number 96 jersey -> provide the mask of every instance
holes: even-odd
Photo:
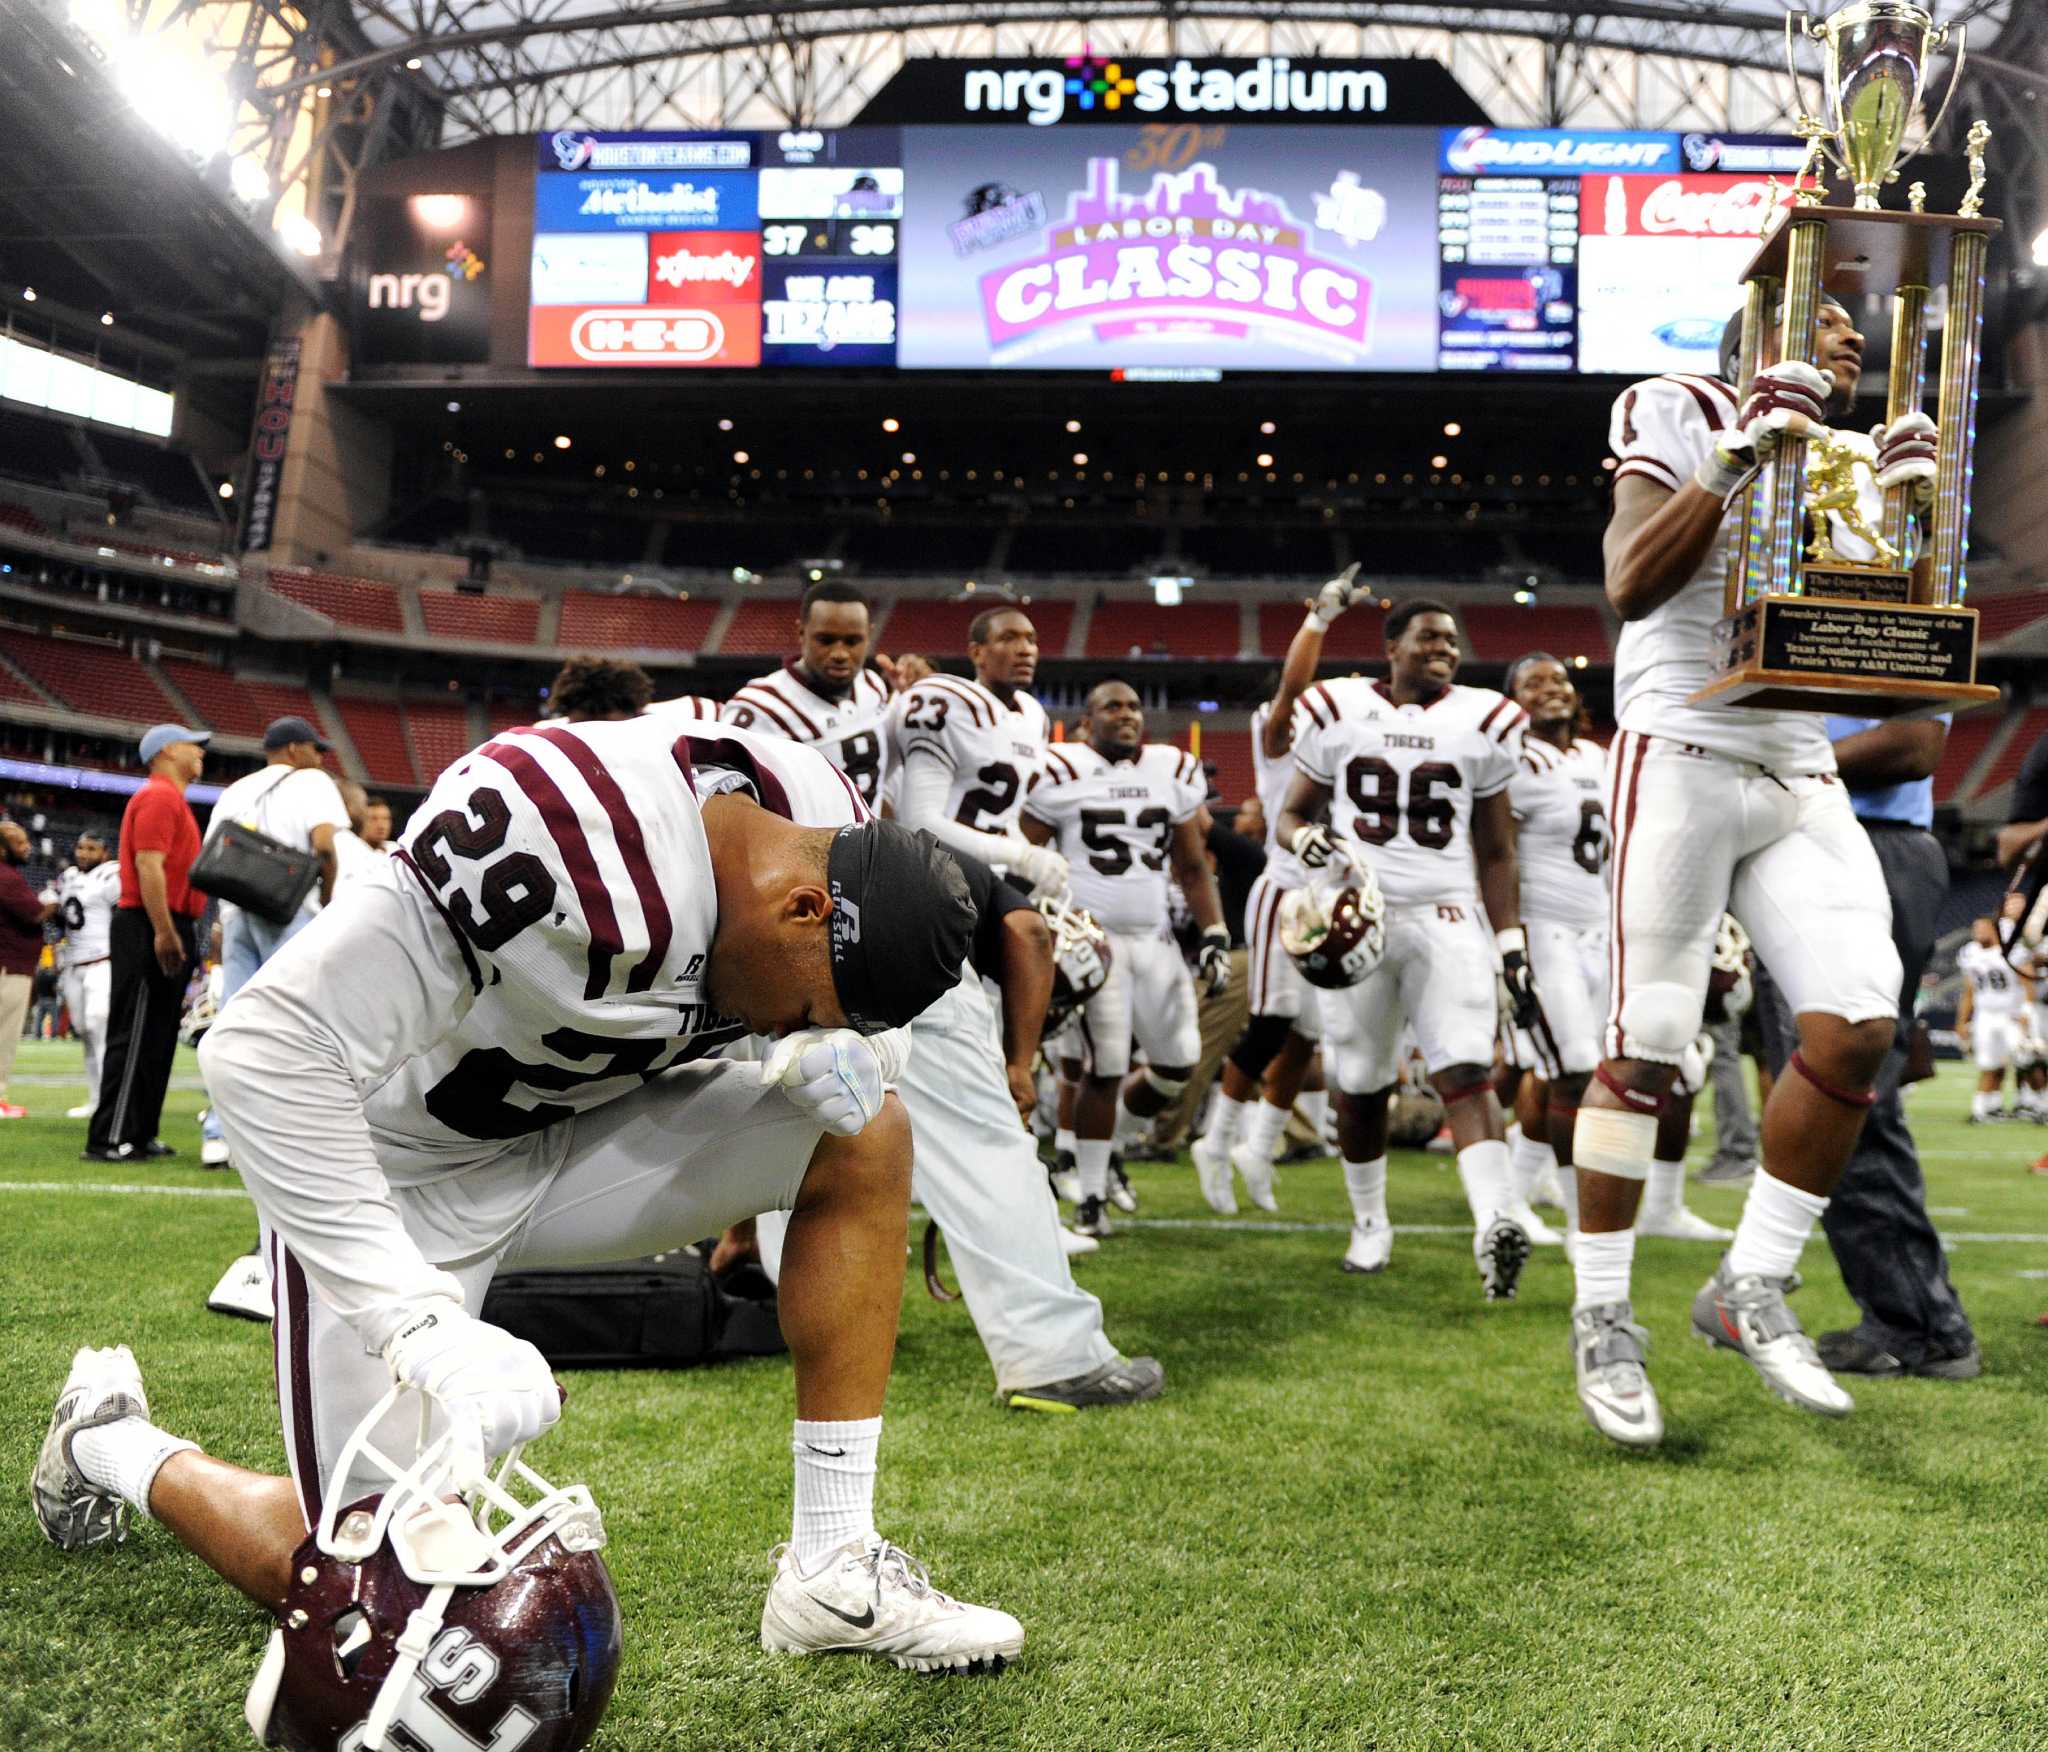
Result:
[[[1018,690],[1008,704],[982,683],[940,672],[924,678],[898,698],[891,723],[898,759],[929,758],[942,764],[951,774],[945,807],[947,817],[979,832],[1014,834],[1025,795],[1039,780],[1046,752],[1047,720],[1045,710],[1030,693]]]
[[[1295,746],[1298,770],[1332,791],[1328,817],[1332,832],[1366,845],[1383,895],[1390,905],[1477,903],[1470,830],[1473,803],[1506,789],[1517,768],[1527,714],[1496,690],[1454,685],[1427,703],[1395,704],[1383,685],[1360,676],[1319,683],[1302,696]]]
[[[1163,933],[1167,927],[1169,902],[1166,867],[1174,826],[1191,818],[1206,799],[1206,782],[1198,761],[1190,753],[1166,744],[1143,745],[1131,761],[1111,761],[1086,745],[1064,745],[1048,751],[1044,780],[1029,797],[1025,811],[1054,830],[1057,848],[1069,860],[1071,898],[1107,930],[1121,934]]]

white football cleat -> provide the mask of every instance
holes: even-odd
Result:
[[[1190,1153],[1198,1176],[1198,1183],[1205,1200],[1213,1211],[1223,1215],[1235,1215],[1238,1209],[1233,1186],[1232,1151],[1221,1146],[1211,1147],[1210,1135],[1206,1133],[1192,1145]]]
[[[203,1140],[200,1155],[201,1166],[209,1168],[223,1168],[229,1165],[231,1158],[230,1148],[225,1138],[208,1138]]]
[[[1128,1214],[1134,1214],[1138,1208],[1138,1199],[1120,1158],[1113,1154],[1109,1167],[1109,1201],[1117,1209]]]
[[[1820,1360],[1815,1347],[1786,1301],[1789,1280],[1772,1280],[1759,1275],[1730,1276],[1725,1255],[1716,1270],[1694,1299],[1690,1316],[1696,1334],[1711,1347],[1734,1349],[1748,1361],[1770,1391],[1793,1407],[1825,1416],[1843,1416],[1853,1410],[1854,1402]]]
[[[126,1345],[102,1349],[82,1347],[76,1352],[37,1457],[31,1484],[31,1501],[39,1524],[50,1541],[66,1551],[125,1539],[130,1507],[117,1493],[103,1490],[86,1479],[72,1460],[72,1444],[78,1434],[132,1416],[148,1418],[148,1406],[135,1359]]]
[[[73,1120],[88,1120],[92,1117],[96,1110],[95,1104],[88,1102],[74,1107],[66,1111],[65,1118]]]
[[[1613,1442],[1629,1447],[1651,1447],[1660,1443],[1664,1430],[1660,1407],[1644,1367],[1648,1333],[1633,1322],[1631,1304],[1624,1300],[1585,1308],[1573,1313],[1571,1340],[1577,1392],[1590,1424]]]
[[[1240,1141],[1230,1156],[1231,1165],[1243,1180],[1248,1195],[1255,1206],[1267,1212],[1279,1211],[1275,1187],[1275,1166],[1269,1154],[1261,1148]]]
[[[1059,1230],[1060,1238],[1064,1254],[1070,1259],[1086,1256],[1100,1251],[1100,1242],[1095,1237],[1079,1234],[1073,1229],[1062,1225]]]
[[[1523,1229],[1532,1246],[1563,1246],[1564,1234],[1540,1218],[1528,1202],[1510,1203],[1504,1214]]]
[[[273,1293],[268,1270],[260,1254],[252,1252],[231,1262],[206,1300],[208,1311],[266,1322],[274,1319]]]
[[[1677,1240],[1727,1243],[1733,1239],[1733,1230],[1717,1226],[1680,1205],[1674,1209],[1653,1213],[1646,1211],[1641,1213],[1635,1226],[1638,1237],[1668,1238]]]
[[[1008,1613],[958,1601],[932,1587],[923,1565],[886,1540],[868,1544],[850,1543],[829,1556],[812,1575],[803,1575],[788,1544],[776,1548],[777,1572],[763,1607],[760,1642],[764,1651],[796,1654],[869,1653],[919,1671],[998,1670],[1022,1651],[1024,1628]]]
[[[1393,1235],[1392,1225],[1383,1219],[1364,1224],[1354,1221],[1348,1246],[1342,1261],[1342,1269],[1348,1273],[1375,1274],[1385,1269],[1390,1260]]]

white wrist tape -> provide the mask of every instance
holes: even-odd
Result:
[[[1304,629],[1315,633],[1319,635],[1327,632],[1329,623],[1322,619],[1316,611],[1312,609],[1305,614]]]
[[[1638,1181],[1646,1180],[1654,1154],[1659,1121],[1652,1115],[1583,1105],[1578,1109],[1572,1142],[1572,1157],[1576,1166],[1620,1178]]]

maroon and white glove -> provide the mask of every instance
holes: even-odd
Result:
[[[1877,450],[1875,481],[1880,488],[1888,489],[1896,485],[1909,485],[1916,510],[1931,507],[1937,470],[1939,428],[1926,413],[1915,410],[1887,426],[1874,427],[1871,436]]]
[[[1698,486],[1725,502],[1741,489],[1773,455],[1787,430],[1803,437],[1809,427],[1825,425],[1830,382],[1818,369],[1802,361],[1787,361],[1759,370],[1732,426],[1716,435],[1713,446],[1694,476]]]

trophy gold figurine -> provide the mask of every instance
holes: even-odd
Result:
[[[1818,24],[1797,8],[1786,19],[1786,56],[1799,100],[1798,40],[1822,45],[1825,121],[1801,116],[1799,131],[1822,178],[1831,163],[1854,187],[1853,207],[1823,207],[1820,186],[1801,187],[1748,266],[1737,394],[1762,366],[1814,356],[1819,295],[1891,294],[1894,318],[1886,423],[1921,410],[1926,388],[1925,310],[1933,286],[1947,290],[1935,417],[1938,431],[1932,506],[1924,521],[1914,516],[1912,482],[1888,488],[1877,528],[1856,513],[1856,471],[1869,465],[1827,429],[1795,419],[1753,481],[1733,499],[1725,616],[1717,628],[1720,675],[1694,702],[1890,718],[1964,709],[1998,699],[1998,689],[1976,684],[1977,615],[1962,604],[1988,247],[2001,225],[1978,216],[1989,130],[1981,121],[1969,131],[1971,186],[1956,217],[1925,212],[1918,184],[1908,211],[1882,209],[1879,192],[1897,179],[1909,127],[1923,95],[1930,54],[1951,39],[1916,0],[1856,0]],[[1833,525],[1855,532],[1870,558],[1843,558],[1829,540]],[[1956,60],[1942,114],[1963,70],[1963,31],[1953,27]],[[1920,566],[1906,563],[1917,541]]]

